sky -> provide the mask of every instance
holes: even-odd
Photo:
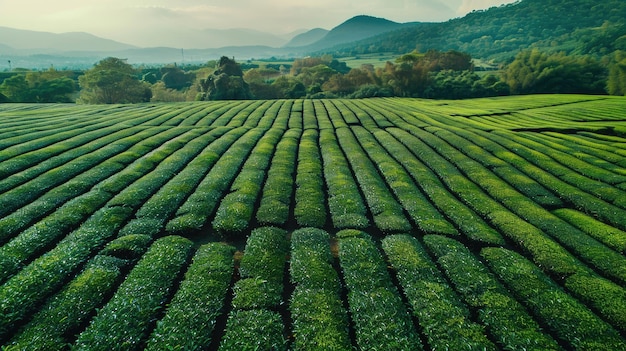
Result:
[[[0,0],[0,26],[22,29],[59,33],[68,32],[86,32],[105,38],[142,47],[159,46],[173,46],[182,37],[208,29],[248,28],[286,36],[296,31],[315,28],[331,29],[355,15],[367,15],[384,18],[397,22],[440,22],[463,16],[473,10],[479,10],[514,2],[514,0],[318,0],[310,1],[264,0],[75,0]]]

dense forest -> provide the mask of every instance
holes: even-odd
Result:
[[[502,62],[509,62],[522,50],[534,48],[551,53],[562,52],[569,54],[603,56],[618,50],[626,50],[626,2],[619,0],[598,1],[594,0],[525,0],[482,11],[475,11],[463,17],[440,23],[419,23],[414,26],[390,32],[371,38],[321,51],[317,54],[332,54],[336,56],[384,52],[393,52],[399,54],[413,50],[426,51],[430,49],[445,50],[455,50],[469,53],[473,57]]]

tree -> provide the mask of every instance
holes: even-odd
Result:
[[[508,65],[504,73],[504,79],[510,87],[511,93],[518,94],[545,93],[572,93],[593,94],[604,93],[607,72],[605,68],[596,60],[588,56],[569,56],[562,52],[553,54],[542,53],[537,49],[520,52],[512,63]]]
[[[153,85],[151,89],[152,91],[152,95],[151,102],[179,102],[186,101],[185,95],[181,92],[177,90],[168,88],[164,82],[160,81]]]
[[[178,67],[174,66],[175,67],[165,67],[161,68],[161,73],[162,75],[161,80],[165,85],[169,89],[181,90],[187,88],[191,86],[195,77],[193,74],[188,74]]]
[[[253,98],[249,86],[243,79],[243,72],[240,67],[235,61],[224,56],[220,59],[218,68],[205,80],[201,82],[202,91],[203,93],[202,100],[243,100]]]
[[[607,89],[609,94],[614,95],[626,95],[626,52],[622,51],[616,51],[614,54],[613,61],[610,66],[609,71],[609,75],[607,83]]]
[[[0,86],[0,92],[8,98],[12,102],[34,102],[31,93],[29,85],[24,74],[19,74],[6,79],[3,82]]]
[[[30,72],[26,74],[26,79],[29,85],[33,102],[48,103],[63,102],[65,103],[73,101],[71,96],[77,89],[77,85],[74,80],[69,77],[68,72],[58,71],[52,68],[42,72]]]
[[[111,57],[99,61],[92,69],[86,71],[84,75],[79,77],[79,83],[82,89],[79,100],[79,102],[89,104],[139,103],[149,101],[151,97],[151,92],[148,83],[142,82],[137,78],[137,73],[133,67],[122,59]]]

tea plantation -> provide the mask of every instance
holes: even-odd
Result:
[[[388,98],[360,100],[278,100],[119,105],[0,104],[0,343],[2,350],[563,350],[626,350],[626,97],[574,95],[533,95],[453,101]]]

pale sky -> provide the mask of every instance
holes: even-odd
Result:
[[[410,22],[414,21],[439,22],[464,15],[471,11],[514,2],[514,0],[317,0],[302,2],[278,0],[97,0],[0,0],[0,26],[57,33],[68,32],[86,32],[105,38],[143,47],[156,46],[171,46],[176,38],[205,29],[248,28],[280,34],[284,34],[303,29],[322,28],[331,29],[349,18],[361,14],[384,18],[398,22]]]

